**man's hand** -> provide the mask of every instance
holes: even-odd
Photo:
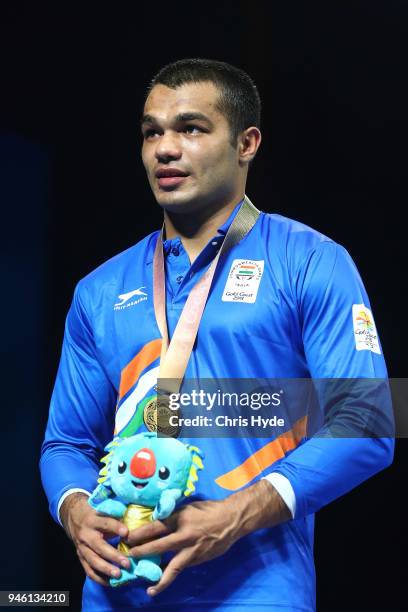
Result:
[[[130,556],[138,557],[159,554],[169,551],[176,551],[175,555],[164,570],[162,577],[158,583],[147,590],[148,595],[154,596],[169,586],[183,569],[215,558],[226,552],[238,539],[251,532],[264,527],[271,527],[292,517],[290,512],[277,492],[269,482],[261,480],[255,484],[220,501],[206,501],[190,503],[177,510],[168,518],[162,521],[155,521],[130,532],[126,542],[131,548],[129,552]]]
[[[109,586],[107,576],[116,578],[120,576],[120,569],[108,562],[112,562],[127,568],[131,565],[129,560],[115,548],[105,541],[105,536],[113,536],[118,535],[125,538],[128,534],[128,528],[118,520],[113,518],[100,516],[88,503],[88,498],[84,493],[76,492],[68,496],[64,501],[60,510],[60,516],[65,530],[75,545],[77,554],[86,574],[96,582],[105,586]]]

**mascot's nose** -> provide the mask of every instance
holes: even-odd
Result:
[[[142,479],[148,478],[152,476],[155,472],[156,468],[156,460],[154,454],[151,450],[146,448],[142,448],[134,455],[131,461],[130,466],[130,470],[133,476]]]

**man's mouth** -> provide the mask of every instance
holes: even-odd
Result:
[[[131,481],[134,487],[138,489],[142,489],[149,483],[147,482],[139,482]]]
[[[156,171],[156,177],[158,181],[159,186],[163,188],[169,187],[173,187],[177,186],[183,182],[188,176],[188,174],[181,170],[177,168],[163,168]]]

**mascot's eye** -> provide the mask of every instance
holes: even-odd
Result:
[[[126,463],[122,461],[118,466],[118,472],[121,474],[125,472],[127,465]]]
[[[158,473],[159,477],[160,478],[164,480],[168,478],[170,474],[170,472],[168,468],[163,466],[163,467],[160,468]]]

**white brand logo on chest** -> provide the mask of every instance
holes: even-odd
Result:
[[[114,310],[122,310],[129,307],[133,306],[143,301],[147,301],[147,294],[141,290],[147,288],[143,286],[130,292],[118,295],[119,302],[114,305]],[[137,299],[131,299],[135,297]]]
[[[232,264],[224,290],[222,297],[222,301],[233,302],[255,303],[258,291],[264,268],[264,260],[257,261],[251,260],[235,259]]]

